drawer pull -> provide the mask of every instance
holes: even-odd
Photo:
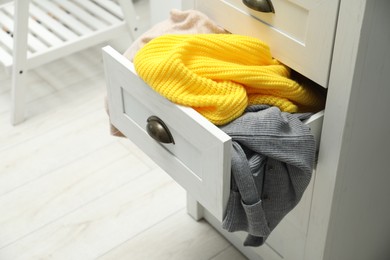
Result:
[[[173,137],[168,128],[162,120],[156,116],[150,116],[147,120],[147,124],[146,129],[149,135],[154,139],[159,142],[164,143],[170,143],[174,144],[174,140]]]
[[[270,12],[275,13],[275,11],[271,0],[242,0],[243,3],[248,7],[256,11],[258,11],[268,13]]]

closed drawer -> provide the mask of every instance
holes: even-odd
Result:
[[[271,0],[276,13],[266,13],[255,11],[243,4],[242,0],[194,0],[195,4],[194,8],[204,13],[221,26],[232,33],[248,35],[256,37],[265,42],[271,47],[271,52],[275,58],[324,87],[326,87],[329,73],[337,16],[339,0]]]
[[[212,214],[219,220],[222,221],[224,210],[229,196],[230,184],[231,138],[201,115],[191,108],[179,106],[169,101],[150,88],[144,81],[137,76],[132,63],[109,46],[103,49],[103,54],[108,90],[110,117],[112,123],[124,134],[179,183],[194,199],[198,201]],[[150,116],[156,116],[163,121],[171,133],[175,143],[165,144],[157,141],[150,137],[146,130],[147,121]],[[307,121],[318,141],[321,130],[322,120],[322,111],[310,117]]]

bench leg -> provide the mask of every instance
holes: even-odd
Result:
[[[141,33],[139,27],[139,19],[140,19],[137,15],[133,4],[131,0],[119,0],[119,3],[122,9],[124,17],[124,19],[127,24],[129,28],[130,35],[133,41],[140,36]]]
[[[11,122],[13,125],[17,125],[25,120],[25,84],[25,73],[27,72],[23,71],[20,75],[19,72],[17,72],[13,71],[12,80],[12,84],[11,97],[12,101],[11,108]]]
[[[11,109],[11,123],[14,125],[24,121],[25,105],[25,83],[24,81],[27,70],[27,42],[28,28],[29,6],[29,1],[19,1],[15,0],[15,15],[13,37],[13,67],[12,72],[11,101],[12,102]]]

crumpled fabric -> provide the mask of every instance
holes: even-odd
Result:
[[[227,33],[227,31],[222,28],[204,14],[198,11],[194,10],[189,10],[183,11],[175,9],[170,10],[170,17],[167,19],[155,25],[132,43],[129,48],[125,51],[124,56],[133,61],[135,54],[146,44],[155,38],[163,35],[170,34],[199,34],[222,33]]]
[[[245,231],[249,234],[244,242],[245,246],[262,246],[272,231],[280,222],[299,202],[310,181],[314,165],[316,146],[314,137],[311,133],[309,127],[301,122],[310,114],[291,114],[280,111],[277,107],[257,106],[250,106],[242,116],[229,124],[220,128],[232,138],[233,144],[232,148],[231,191],[223,222],[223,228],[230,232],[239,231]]]
[[[273,58],[268,45],[257,38],[234,34],[200,34],[194,35],[170,34],[155,38],[138,51],[134,59],[134,66],[137,73],[151,88],[174,103],[193,108],[215,125],[225,125],[241,115],[248,105],[261,104],[279,107],[282,111],[291,113],[313,111],[318,111],[323,108],[325,99],[323,95],[309,86],[302,85],[290,78],[290,69]]]

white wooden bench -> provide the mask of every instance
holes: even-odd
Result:
[[[138,20],[131,0],[41,0],[20,1],[14,0],[0,6],[0,64],[4,65],[7,71],[12,73],[11,96],[12,100],[11,115],[11,123],[16,124],[23,121],[25,117],[25,103],[24,99],[25,89],[24,79],[27,71],[49,62],[116,37],[124,33],[129,33],[133,39],[137,36]]]

